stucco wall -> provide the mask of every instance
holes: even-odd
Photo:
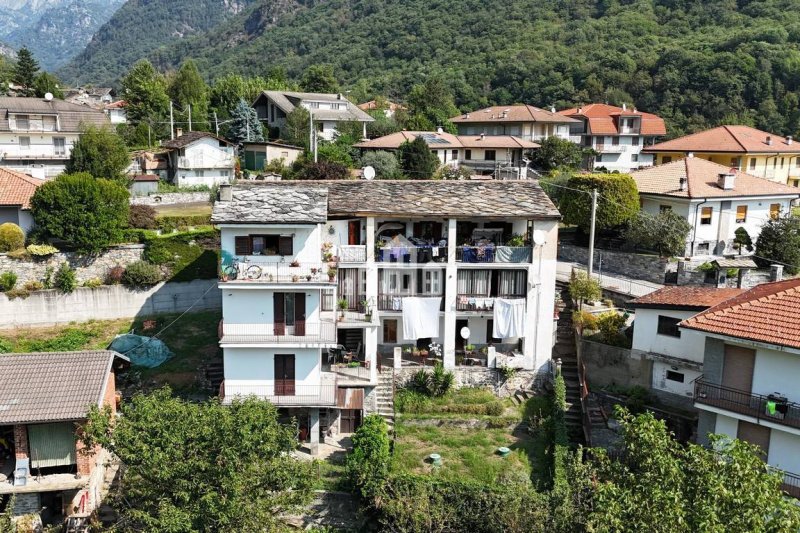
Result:
[[[183,193],[154,193],[148,196],[136,197],[131,197],[130,201],[131,205],[170,205],[187,203],[208,202],[210,197],[210,192],[185,192]]]

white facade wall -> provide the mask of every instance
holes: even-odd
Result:
[[[229,183],[234,178],[234,154],[233,147],[223,143],[213,138],[203,138],[192,143],[180,151],[179,155],[173,157],[176,163],[175,174],[175,181],[177,185],[182,186],[203,185],[212,186],[222,183]]]
[[[770,431],[769,448],[767,455],[767,463],[772,466],[788,472],[795,473],[800,472],[800,440],[800,436],[771,427]],[[716,434],[725,435],[732,439],[737,438],[739,422],[737,418],[716,414],[716,426],[714,431]]]
[[[231,258],[236,257],[235,248],[235,237],[251,235],[274,235],[293,236],[293,257],[271,256],[247,256],[250,261],[256,264],[263,263],[284,263],[288,264],[295,260],[301,263],[321,263],[321,235],[322,231],[320,225],[291,226],[287,225],[243,225],[229,226],[221,225],[221,249],[223,264],[230,264]]]
[[[703,334],[694,330],[680,329],[680,338],[658,333],[658,316],[672,317],[683,320],[695,315],[697,311],[680,311],[665,309],[646,309],[642,308],[636,310],[634,332],[632,342],[632,349],[647,353],[655,353],[687,360],[691,362],[701,364],[703,363],[705,342]]]
[[[241,387],[245,390],[253,393],[254,388],[264,388],[262,394],[272,395],[274,388],[274,354],[295,354],[295,383],[297,388],[304,386],[312,387],[321,383],[321,351],[317,349],[297,348],[288,346],[279,348],[225,348],[224,357],[225,391],[227,395],[236,394],[237,387]]]
[[[483,133],[487,135],[512,135],[530,141],[540,141],[552,136],[558,137],[569,140],[569,130],[570,128],[568,123],[539,123],[535,122],[513,123],[509,123],[487,122],[488,123],[479,123],[457,124],[459,134],[464,135],[479,135]]]
[[[592,136],[592,147],[601,155],[595,158],[594,168],[604,167],[611,171],[629,172],[640,167],[653,165],[653,156],[649,154],[642,154],[641,151],[647,143],[647,137],[632,135],[621,135],[617,136]],[[617,144],[613,145],[616,139]]]
[[[797,378],[800,374],[800,353],[792,353],[762,348],[757,348],[753,376],[752,393],[766,395],[777,392],[787,397],[790,402],[800,403],[800,389]]]
[[[700,371],[683,366],[679,364],[674,364],[656,360],[653,362],[652,379],[652,388],[684,397],[689,398],[694,398],[694,381],[702,375]],[[673,372],[682,376],[682,380],[673,379],[669,376],[674,376]]]
[[[223,298],[223,315],[226,324],[274,324],[274,310],[273,293],[278,292],[305,295],[306,309],[306,322],[311,324],[320,322],[320,293],[319,289],[298,290],[296,286],[288,285],[283,289],[278,290],[225,288]]]

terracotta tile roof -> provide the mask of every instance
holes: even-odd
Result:
[[[368,111],[378,109],[378,104],[375,100],[371,100],[357,105],[358,108],[364,111]],[[408,108],[400,104],[390,101],[386,101],[389,110],[391,111],[404,110]]]
[[[512,105],[510,106],[494,106],[479,110],[462,114],[450,119],[452,123],[479,123],[502,122],[510,123],[525,122],[566,123],[578,122],[576,120],[553,112],[529,105]]]
[[[0,424],[32,423],[77,420],[85,418],[90,405],[99,405],[103,398],[109,373],[116,357],[127,363],[128,359],[114,351],[93,351],[15,354],[0,354]]]
[[[231,143],[225,139],[208,132],[198,131],[184,132],[181,136],[174,139],[162,142],[162,147],[173,149],[183,148],[196,141],[206,138],[212,138],[230,145]]]
[[[156,175],[150,174],[141,174],[135,175],[132,178],[134,182],[158,182],[160,178]]]
[[[680,325],[685,328],[776,345],[800,349],[800,322],[796,321],[800,310],[800,278],[786,280],[759,285],[735,297],[683,321]]]
[[[652,194],[688,198],[747,197],[759,197],[791,196],[800,197],[800,189],[735,170],[734,189],[724,190],[717,185],[719,175],[732,171],[729,167],[696,157],[688,157],[677,161],[632,172],[631,176],[635,179],[640,194]],[[688,179],[688,190],[681,190],[681,179]]]
[[[105,109],[123,109],[127,106],[127,102],[124,100],[118,100],[118,101],[110,103],[105,106]]]
[[[562,110],[559,114],[575,118],[582,118],[588,120],[590,134],[619,135],[618,125],[620,116],[631,117],[638,117],[642,120],[639,135],[654,136],[661,136],[666,135],[666,127],[663,119],[654,114],[642,112],[635,109],[626,109],[606,104],[590,104],[580,107]]]
[[[368,149],[384,149],[389,150],[396,149],[406,141],[412,141],[421,135],[432,149],[469,148],[485,148],[489,149],[508,148],[534,149],[539,147],[539,144],[524,140],[514,136],[506,136],[455,135],[444,133],[418,131],[401,131],[381,137],[358,143],[353,146]]]
[[[30,200],[36,189],[43,181],[34,178],[25,174],[9,169],[0,167],[0,206],[18,206],[23,209],[30,209]]]
[[[642,151],[651,153],[660,152],[719,152],[744,154],[749,153],[800,153],[800,144],[793,141],[790,145],[787,138],[742,125],[725,125],[674,139],[646,147]],[[768,144],[768,138],[772,144]]]
[[[687,310],[703,310],[714,306],[732,298],[742,293],[745,289],[731,288],[719,288],[712,286],[700,286],[688,285],[686,286],[667,286],[647,295],[637,298],[629,303],[636,308],[667,308]]]

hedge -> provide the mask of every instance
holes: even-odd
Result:
[[[207,226],[211,224],[211,214],[206,214],[204,215],[176,216],[169,216],[157,217],[155,222],[158,229],[162,230],[162,232],[168,233],[175,230],[184,231],[191,227],[203,226]]]
[[[567,478],[567,463],[569,452],[569,439],[564,414],[567,408],[566,403],[566,386],[563,376],[559,373],[556,377],[554,383],[553,409],[552,413],[553,435],[554,448],[553,455],[553,487],[554,491],[567,490],[569,482]]]
[[[206,229],[160,236],[145,230],[140,230],[141,242],[145,243],[144,259],[156,265],[165,266],[169,268],[171,274],[165,281],[190,281],[196,279],[212,279],[217,277],[219,260],[219,235],[217,231],[212,229]]]
[[[346,460],[346,468],[349,479],[365,499],[370,500],[381,487],[386,479],[391,458],[391,448],[387,424],[380,415],[374,414],[366,417],[361,425],[354,434],[352,438],[353,447]]]

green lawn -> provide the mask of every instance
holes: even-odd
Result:
[[[154,206],[158,216],[162,217],[173,216],[189,216],[210,215],[212,208],[211,204],[207,202],[196,202],[192,203],[180,204],[157,206]]]

